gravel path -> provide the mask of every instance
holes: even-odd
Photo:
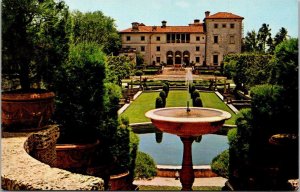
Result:
[[[181,186],[179,179],[177,181],[175,178],[161,177],[156,177],[151,180],[135,180],[133,183],[136,185],[143,185],[162,186]],[[195,178],[195,180],[193,186],[218,186],[222,187],[224,186],[227,179],[222,177],[210,177],[208,178]]]

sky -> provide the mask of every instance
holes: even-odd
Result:
[[[200,19],[202,22],[204,18],[204,12],[209,10],[211,14],[219,12],[229,12],[246,18],[243,20],[244,28],[244,36],[248,32],[254,30],[257,32],[263,23],[269,24],[273,38],[281,27],[287,28],[290,37],[298,37],[298,0],[64,0],[71,10],[78,10],[82,12],[95,11],[102,11],[104,15],[112,17],[115,21],[116,26],[119,31],[131,27],[131,22],[137,22],[152,26],[154,25],[159,26],[162,20],[166,20],[168,25],[172,25],[185,26],[193,22],[194,19]]]

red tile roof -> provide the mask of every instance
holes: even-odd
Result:
[[[135,32],[144,33],[182,33],[203,33],[203,26],[201,23],[200,25],[190,26],[165,26],[167,27],[156,26],[156,29],[155,26],[141,26],[137,27],[140,29],[137,31],[133,31],[132,28],[130,28],[120,31],[120,33],[137,33]]]
[[[244,19],[243,17],[227,12],[218,12],[218,13],[211,15],[205,18],[206,19],[225,19],[223,18],[228,19]]]

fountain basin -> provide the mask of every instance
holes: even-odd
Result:
[[[169,108],[161,108],[148,111],[145,116],[151,119],[152,123],[161,131],[177,135],[181,137],[185,137],[198,136],[206,134],[213,133],[220,129],[223,125],[225,121],[231,117],[231,114],[227,112],[221,110],[209,108],[195,107],[190,107],[191,112],[187,112],[187,107],[173,107]]]

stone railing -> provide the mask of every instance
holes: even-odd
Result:
[[[101,178],[73,173],[61,169],[50,167],[55,165],[56,161],[55,143],[59,135],[59,128],[55,125],[45,127],[45,129],[36,133],[29,132],[27,133],[21,133],[3,132],[1,141],[2,146],[1,165],[1,181],[2,189],[7,190],[104,190],[104,182]]]

